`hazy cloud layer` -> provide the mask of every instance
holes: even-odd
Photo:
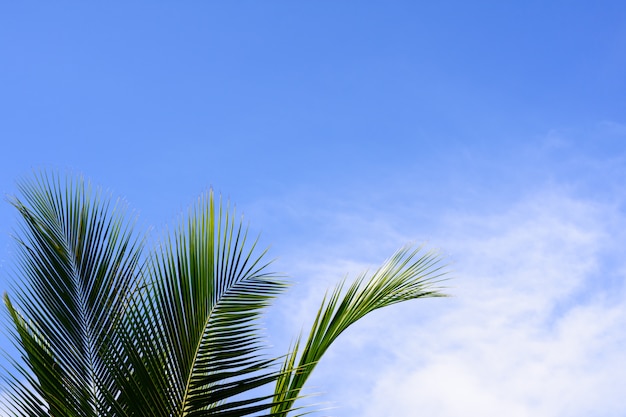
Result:
[[[551,188],[526,197],[497,213],[448,213],[442,223],[445,227],[436,240],[449,254],[454,272],[449,291],[454,298],[420,301],[375,314],[343,337],[320,366],[311,391],[325,391],[321,399],[339,407],[327,415],[376,417],[386,415],[446,417],[464,415],[499,416],[554,416],[623,415],[626,411],[621,387],[626,378],[626,299],[623,288],[624,264],[615,255],[621,246],[624,224],[618,207],[572,198],[562,190]],[[342,258],[336,252],[337,261],[298,265],[299,270],[306,278],[292,300],[290,320],[302,323],[317,305],[323,289],[333,281],[324,277],[341,277],[340,271],[360,271],[365,265]],[[347,253],[357,253],[359,242],[355,241]]]

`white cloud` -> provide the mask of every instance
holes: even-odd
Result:
[[[383,416],[453,416],[466,415],[495,416],[617,416],[626,413],[622,388],[626,381],[626,310],[626,299],[622,285],[605,281],[606,275],[624,273],[624,263],[612,265],[613,270],[606,271],[605,257],[619,249],[625,224],[615,207],[574,199],[559,191],[547,190],[524,200],[498,214],[449,214],[438,244],[450,251],[454,263],[453,298],[420,301],[376,313],[343,337],[319,366],[313,385],[328,392],[321,398],[339,406],[325,415],[374,417]],[[338,256],[335,264],[326,266],[327,270],[360,271],[359,264]],[[308,298],[301,306],[300,317],[315,303]]]

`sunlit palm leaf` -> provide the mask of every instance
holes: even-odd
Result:
[[[419,298],[445,296],[437,286],[445,273],[441,264],[439,256],[431,252],[420,255],[420,248],[414,249],[408,247],[399,251],[386,262],[370,277],[364,274],[354,281],[344,293],[344,282],[340,283],[330,295],[322,303],[302,352],[298,352],[301,344],[299,340],[286,358],[283,367],[284,372],[277,382],[275,390],[277,404],[272,409],[275,417],[284,417],[292,407],[306,381],[325,352],[338,336],[354,323],[373,311],[398,303]]]
[[[247,397],[242,401],[242,394],[275,381],[277,376],[273,361],[264,359],[259,352],[261,348],[257,320],[261,312],[285,287],[285,283],[264,272],[266,265],[262,260],[264,253],[257,253],[254,242],[248,245],[245,231],[240,222],[235,221],[232,214],[220,206],[216,212],[213,195],[209,194],[201,199],[187,220],[154,253],[148,271],[152,280],[147,292],[142,296],[135,310],[147,313],[134,328],[134,332],[142,332],[135,339],[140,343],[133,367],[141,371],[132,378],[144,375],[154,387],[163,411],[151,410],[152,415],[226,416],[231,415],[243,416],[270,408],[271,396]],[[136,381],[138,387],[144,386],[142,381]],[[156,345],[150,338],[159,340]],[[155,399],[145,398],[153,403]]]

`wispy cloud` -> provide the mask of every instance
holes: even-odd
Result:
[[[403,343],[400,338],[380,348],[394,350],[399,359],[385,368],[383,375],[372,388],[370,404],[363,407],[363,415],[432,415],[443,416],[474,415],[551,416],[622,415],[626,409],[619,387],[624,380],[626,353],[620,348],[626,338],[626,299],[614,297],[597,284],[603,252],[611,235],[613,214],[610,207],[603,207],[544,192],[500,215],[483,218],[479,216],[459,217],[462,224],[452,228],[458,235],[447,244],[457,252],[458,279],[454,307],[441,316],[415,326],[408,326],[413,339]],[[411,364],[411,357],[422,358],[417,366]]]
[[[327,415],[376,417],[386,415],[418,416],[427,415],[442,417],[464,415],[499,416],[552,416],[623,415],[626,411],[620,387],[626,379],[626,317],[626,298],[622,284],[625,263],[611,259],[610,271],[606,265],[624,239],[619,234],[626,224],[621,218],[618,207],[572,197],[565,191],[552,188],[530,195],[497,213],[447,213],[441,223],[443,227],[435,241],[451,253],[455,278],[449,291],[455,297],[444,300],[424,300],[376,314],[344,336],[321,365],[312,385],[329,389],[323,398],[340,407]],[[306,276],[304,297],[295,299],[290,306],[294,320],[303,320],[319,300],[319,287],[329,283],[320,281],[318,274],[359,271],[366,265],[353,260],[359,244],[356,240],[350,251],[334,254],[335,258],[313,273],[314,265],[298,265],[297,269]],[[412,231],[392,231],[394,238]]]

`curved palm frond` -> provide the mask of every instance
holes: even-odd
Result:
[[[40,415],[43,409],[50,416],[106,416],[112,411],[108,399],[118,395],[109,367],[114,345],[114,331],[124,311],[125,296],[134,282],[142,247],[141,243],[132,233],[131,225],[124,220],[123,211],[119,206],[113,207],[109,201],[82,179],[62,183],[58,177],[41,174],[32,181],[20,184],[23,200],[15,198],[12,202],[21,214],[23,221],[19,242],[19,267],[25,281],[16,292],[17,308],[5,294],[5,302],[16,330],[13,335],[25,354],[24,358],[28,369],[21,368],[20,372],[27,381],[27,385],[16,378],[11,382],[17,391],[31,394],[16,407],[28,415]]]
[[[325,297],[318,311],[307,340],[299,353],[302,342],[298,339],[283,363],[282,373],[275,386],[275,406],[271,409],[274,417],[286,417],[298,398],[302,388],[323,355],[340,334],[353,324],[368,314],[378,309],[409,300],[430,297],[445,297],[438,285],[446,273],[438,255],[433,252],[422,253],[421,248],[405,247],[397,252],[369,277],[365,273],[360,276],[344,291],[345,281],[341,282],[334,290],[329,297]]]

